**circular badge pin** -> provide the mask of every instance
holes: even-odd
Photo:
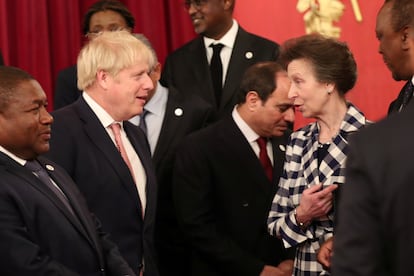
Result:
[[[178,116],[182,116],[183,114],[183,110],[180,108],[176,108],[174,112],[175,115]]]
[[[279,145],[280,150],[282,151],[286,151],[286,149],[284,145]]]
[[[249,59],[253,58],[253,53],[249,51],[250,52],[246,52],[245,55],[246,58]]]
[[[46,164],[46,169],[50,171],[54,171],[54,167],[53,166],[48,164],[47,166]]]

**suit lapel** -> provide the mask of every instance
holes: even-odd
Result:
[[[259,186],[264,193],[264,194],[268,195],[271,189],[271,183],[267,177],[258,157],[257,156],[243,134],[237,126],[232,117],[230,116],[223,120],[221,125],[222,131],[218,132],[222,140],[223,147],[229,149],[229,154],[234,156],[234,159],[240,162],[240,170],[248,172],[245,176],[251,179],[243,182],[247,185],[252,185]]]
[[[84,128],[85,132],[93,143],[98,147],[114,170],[120,178],[122,184],[127,191],[129,195],[137,204],[137,208],[142,210],[138,193],[134,180],[129,170],[108,134],[94,113],[82,98],[77,103],[79,108],[78,113],[84,123]]]
[[[63,192],[69,201],[71,206],[77,217],[75,219],[72,214],[67,211],[65,206],[58,200],[53,200],[57,198],[54,196],[52,200],[57,204],[61,206],[60,208],[65,215],[72,223],[87,239],[96,250],[100,252],[99,242],[96,239],[96,230],[94,226],[90,224],[88,219],[84,216],[87,214],[88,210],[84,210],[79,202],[79,194],[74,189],[75,185],[74,183],[72,188],[67,182],[68,180],[63,178],[60,173],[54,170],[54,167],[47,162],[45,158],[39,157],[38,160],[42,167],[46,169],[49,175],[53,180],[59,187]]]
[[[39,179],[31,172],[13,160],[3,153],[0,153],[0,161],[7,165],[7,170],[11,173],[22,179],[42,194],[50,201],[56,206],[56,207],[63,215],[88,241],[92,243],[88,234],[85,228],[81,225],[80,220],[73,215],[61,201],[57,197],[52,190],[48,187]],[[43,159],[39,159],[40,164],[48,171],[49,175],[61,189],[68,198],[71,204],[72,203],[73,197],[71,192],[67,190],[64,181],[60,178],[54,172],[49,169],[45,168],[45,164]],[[78,208],[76,205],[72,205],[74,212],[77,214],[81,213]]]
[[[153,162],[151,158],[150,150],[145,137],[143,133],[137,131],[137,127],[128,121],[124,121],[124,128],[128,138],[136,152],[140,160],[145,171],[147,180],[145,184],[146,197],[147,197],[145,210],[146,214],[149,210],[155,210],[155,202],[156,204],[155,195],[155,183],[152,183],[152,179],[154,179],[154,170],[152,166]],[[136,196],[139,204],[140,210],[142,213],[142,207],[135,184],[133,181]],[[138,135],[142,135],[140,140]],[[147,215],[145,214],[144,218],[147,218]]]
[[[202,36],[199,36],[190,47],[190,52],[187,62],[193,70],[190,71],[194,72],[195,81],[191,83],[197,84],[197,86],[192,87],[194,93],[198,93],[208,102],[212,103],[216,103],[211,78],[204,42]]]
[[[154,152],[153,159],[155,164],[158,164],[159,162],[167,152],[169,148],[171,143],[174,139],[176,131],[180,127],[183,116],[177,116],[174,111],[178,108],[184,111],[186,110],[184,108],[177,99],[176,91],[170,88],[168,93],[168,97],[164,119],[162,125],[160,132],[158,141]]]
[[[403,102],[405,88],[410,84],[408,83],[412,81],[410,80],[405,83],[405,84],[402,88],[397,98],[392,104],[392,110],[389,112],[397,112],[401,111],[399,110]]]
[[[278,137],[273,137],[270,139],[272,144],[273,158],[273,183],[272,181],[273,192],[276,193],[278,188],[279,179],[282,173],[285,160],[285,155],[287,139],[287,134],[286,136]]]
[[[303,153],[302,161],[304,177],[307,183],[319,183],[319,171],[318,166],[317,149],[318,145],[317,136],[317,128],[315,124],[314,128],[309,131],[306,135],[311,137],[305,141],[303,146],[303,150],[302,155]]]
[[[233,97],[235,92],[238,88],[238,86],[243,75],[244,71],[249,65],[249,60],[246,56],[246,53],[249,52],[253,54],[253,50],[250,47],[250,42],[248,38],[247,34],[240,26],[238,31],[232,52],[223,89],[223,93],[221,99],[220,105],[220,109],[223,109]]]

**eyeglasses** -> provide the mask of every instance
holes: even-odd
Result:
[[[188,10],[192,6],[196,9],[200,9],[209,1],[207,0],[185,0],[184,3],[184,7]]]
[[[100,35],[105,31],[112,32],[118,31],[127,30],[126,28],[118,26],[110,26],[109,28],[105,28],[93,30],[87,33],[85,36],[89,39],[95,38]]]

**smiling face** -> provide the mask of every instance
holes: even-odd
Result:
[[[232,18],[233,0],[201,0],[199,5],[192,4],[188,5],[188,12],[191,18],[194,28],[195,32],[204,36],[215,39],[219,39],[231,28],[232,22]],[[190,3],[192,1],[187,1]]]
[[[25,80],[18,85],[14,94],[10,97],[5,106],[0,112],[0,144],[5,148],[19,157],[25,159],[32,159],[38,155],[46,153],[49,149],[50,132],[53,119],[46,109],[47,105],[47,100],[44,92],[37,81],[33,80]]]
[[[384,62],[387,66],[391,72],[394,79],[398,81],[403,80],[409,79],[412,75],[411,73],[406,73],[404,68],[407,57],[403,49],[404,45],[404,42],[407,38],[404,33],[404,29],[398,32],[394,31],[392,23],[392,3],[389,2],[384,5],[378,14],[377,18],[376,27],[376,35],[379,42],[379,52],[383,57]]]
[[[153,83],[148,74],[149,68],[145,63],[138,63],[134,65],[121,70],[116,76],[112,76],[108,73],[102,71],[98,73],[101,83],[106,87],[106,93],[102,95],[103,99],[102,104],[105,110],[111,115],[114,120],[120,121],[127,120],[142,113],[144,104],[146,103],[149,91],[153,88]]]
[[[317,80],[311,63],[304,59],[295,59],[289,63],[287,69],[289,77],[292,82],[289,92],[289,98],[294,100],[295,107],[307,118],[317,118],[323,109],[328,100],[329,95],[326,91],[330,89],[326,83],[322,83]]]

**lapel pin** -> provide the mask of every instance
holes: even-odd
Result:
[[[183,115],[183,109],[179,108],[177,108],[174,110],[174,114],[179,117]]]
[[[249,51],[250,52],[246,52],[245,55],[245,57],[248,59],[252,59],[253,57],[253,53]]]
[[[46,169],[50,171],[54,171],[54,167],[51,165],[47,164],[46,167]]]
[[[284,145],[279,145],[279,149],[284,152],[286,151],[286,149]]]

